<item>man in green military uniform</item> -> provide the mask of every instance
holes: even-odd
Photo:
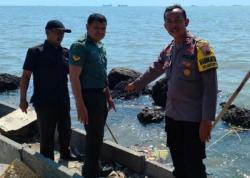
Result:
[[[101,176],[105,176],[101,170],[100,172],[98,161],[100,154],[104,133],[104,128],[107,116],[108,110],[112,109],[116,109],[108,88],[107,73],[107,63],[106,52],[101,41],[104,37],[106,32],[107,20],[103,15],[95,13],[89,16],[86,27],[87,28],[87,32],[86,36],[78,40],[71,45],[70,52],[70,77],[73,93],[75,97],[78,116],[79,121],[84,124],[86,131],[86,148],[85,152],[86,154],[85,161],[82,172],[83,176],[90,178],[95,178]]]

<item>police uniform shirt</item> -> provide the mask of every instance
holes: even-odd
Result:
[[[140,89],[146,85],[146,84],[165,72],[168,80],[168,88],[166,106],[166,115],[176,120],[181,121],[199,122],[203,119],[211,121],[215,119],[217,92],[217,77],[216,72],[217,64],[214,51],[206,41],[198,39],[188,32],[185,42],[181,45],[177,45],[173,42],[166,48],[162,51],[159,57],[159,60],[155,62],[154,66],[150,67],[140,78],[136,80],[135,84]]]

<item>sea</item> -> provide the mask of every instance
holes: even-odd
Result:
[[[22,74],[22,67],[26,54],[28,48],[43,42],[46,37],[44,30],[45,25],[49,19],[58,19],[62,21],[66,27],[72,29],[72,34],[65,34],[62,46],[69,48],[71,43],[86,33],[86,23],[88,16],[92,13],[96,12],[104,14],[107,18],[108,22],[106,38],[103,41],[107,51],[108,61],[108,71],[115,67],[127,67],[143,73],[150,66],[157,57],[162,49],[172,40],[164,28],[163,13],[166,7],[138,7],[122,6],[118,7],[108,6],[90,7],[86,6],[80,7],[49,7],[45,6],[21,7],[2,6],[0,10],[0,73],[7,73],[19,76]],[[195,35],[208,41],[215,50],[219,66],[218,71],[218,84],[221,91],[218,95],[218,99],[217,114],[221,110],[219,103],[228,100],[250,68],[250,6],[186,6],[187,15],[190,20],[188,28]],[[217,178],[250,178],[250,130],[234,132],[226,123],[220,121],[212,132],[212,138],[207,145],[207,157],[205,161],[208,173]],[[155,124],[143,125],[137,120],[137,114],[146,106],[151,107],[153,102],[150,96],[141,96],[139,98],[127,101],[119,100],[115,100],[117,112],[112,111],[109,113],[107,122],[118,141],[123,146],[130,147],[135,145],[143,147],[165,147],[166,139],[166,134],[164,130],[164,122]],[[233,103],[239,106],[250,109],[250,80]],[[19,101],[19,90],[0,93],[0,100],[11,104],[18,105]],[[77,120],[74,98],[70,89],[72,123],[73,127],[84,129],[82,125]],[[31,96],[33,87],[31,82],[28,92],[28,99]],[[113,140],[108,131],[105,131],[105,139]],[[172,165],[171,160],[169,157],[163,164]]]

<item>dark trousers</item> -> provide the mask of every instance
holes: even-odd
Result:
[[[70,111],[68,106],[60,105],[44,105],[40,106],[35,106],[35,112],[36,110],[39,125],[40,135],[40,153],[46,157],[51,159],[54,160],[54,138],[56,126],[58,132],[60,148],[60,154],[61,158],[66,157],[67,157],[70,151],[69,148],[70,139],[71,135],[71,128]]]
[[[199,123],[180,121],[176,121],[171,118],[166,117],[166,122],[167,142],[167,146],[169,147],[174,167],[173,175],[177,178],[207,178],[206,173],[205,166],[202,160],[206,157],[205,152],[205,143],[201,142],[199,136]]]
[[[88,113],[88,125],[85,125],[86,134],[86,138],[85,155],[86,153],[83,169],[83,175],[88,178],[96,178],[100,176],[98,176],[99,170],[99,161],[100,153],[103,141],[104,133],[104,127],[105,125],[108,112],[107,107],[107,102],[105,94],[101,91],[89,90],[83,90],[83,99],[87,109]]]

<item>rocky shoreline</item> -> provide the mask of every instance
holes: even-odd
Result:
[[[153,101],[152,106],[148,106],[143,109],[137,116],[138,120],[143,124],[156,123],[160,122],[165,118],[164,110],[166,103],[167,98],[166,94],[167,90],[167,78],[162,78],[155,82],[153,87],[147,86],[140,92],[133,92],[129,93],[125,91],[125,86],[129,83],[133,81],[141,75],[141,73],[137,71],[128,68],[118,67],[119,68],[114,68],[109,72],[108,77],[109,82],[108,84],[111,91],[111,94],[114,99],[128,100],[137,98],[141,95],[148,95],[152,97]],[[231,105],[229,109],[226,113],[222,118],[223,121],[232,125],[245,128],[250,128],[250,109],[243,108],[233,105]],[[0,75],[0,92],[3,92],[18,89],[20,81],[20,77],[4,73]],[[222,108],[225,103],[221,103]]]
[[[250,110],[246,109],[247,108],[242,108],[235,105],[230,105],[229,109],[228,110],[224,115],[222,118],[222,120],[231,125],[234,126],[245,128],[250,128]],[[225,103],[224,102],[220,104],[223,109]]]
[[[4,73],[3,73],[1,74],[0,75],[0,92],[11,91],[9,90],[14,90],[18,89],[20,82],[21,78],[17,76]]]

